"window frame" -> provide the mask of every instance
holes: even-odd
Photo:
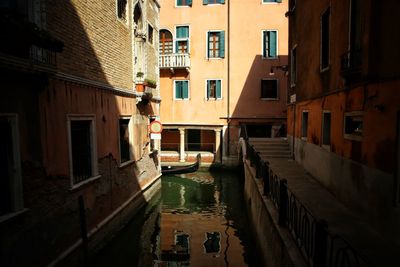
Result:
[[[205,100],[208,101],[216,101],[221,100],[223,99],[222,88],[223,88],[222,79],[220,78],[211,79],[213,78],[209,79],[206,79],[205,82]],[[208,81],[220,81],[220,97],[208,97]],[[216,93],[215,94],[216,96]]]
[[[330,61],[331,53],[331,44],[330,46],[331,38],[331,6],[329,6],[321,13],[320,18],[320,72],[324,72],[330,69],[331,59]],[[324,28],[323,21],[324,16],[329,10],[328,27],[328,31],[327,36],[328,40],[327,47],[327,62],[326,67],[324,64],[323,66],[324,52],[323,54],[324,49],[323,44],[324,46],[324,40],[323,42],[324,36],[323,30]]]
[[[225,0],[215,0],[218,1],[224,1],[223,3],[217,2],[219,3],[209,3],[210,0],[206,0],[209,2],[205,3],[204,4],[204,0],[203,1],[203,5],[208,6],[209,6],[224,5],[225,3]]]
[[[19,122],[19,118],[18,114],[14,113],[0,113],[0,117],[4,117],[8,119],[10,124],[11,132],[12,145],[14,169],[15,169],[14,176],[10,177],[12,185],[11,199],[11,211],[4,214],[0,216],[0,223],[12,218],[28,210],[29,209],[24,208],[23,188],[22,173],[21,158],[20,147]]]
[[[298,74],[297,76],[297,44],[293,46],[292,50],[291,48],[290,59],[290,87],[292,88],[296,86]],[[295,52],[295,56],[292,55],[294,55],[293,52]]]
[[[173,37],[173,53],[176,54],[190,54],[190,44],[191,28],[189,24],[177,24],[179,25],[175,25],[174,29],[174,33],[172,37]],[[187,43],[187,52],[185,53],[176,52],[176,43],[179,41],[186,41]],[[188,27],[188,37],[184,38],[178,38],[177,35],[177,28],[180,27]]]
[[[173,80],[173,100],[182,101],[186,101],[190,100],[190,80],[188,79],[177,79]],[[176,83],[179,82],[184,82],[182,81],[187,81],[188,83],[188,98],[177,98],[176,95]]]
[[[332,114],[330,110],[324,110],[322,111],[321,134],[321,146],[329,150],[331,146],[332,132]],[[324,141],[325,134],[324,136],[326,122],[325,121],[325,114],[329,114],[330,116],[329,134],[329,144],[325,144]]]
[[[343,117],[343,135],[344,139],[346,139],[356,141],[362,141],[363,136],[361,131],[361,135],[352,134],[350,133],[346,133],[346,117],[361,117],[362,119],[362,123],[364,123],[364,112],[362,111],[351,111],[349,112],[344,112]]]
[[[189,0],[181,0],[186,2],[185,3],[185,5],[178,5],[178,0],[175,0],[175,7],[178,8],[183,8],[192,7],[193,3],[193,0],[192,1],[192,3],[190,4],[186,4],[188,1]]]
[[[119,159],[119,167],[122,167],[127,165],[133,162],[134,161],[133,148],[133,129],[132,116],[130,115],[122,115],[118,117],[118,139]],[[120,121],[123,120],[127,120],[129,119],[128,125],[128,129],[129,151],[129,160],[122,162],[122,157],[121,153],[122,151],[121,146],[121,142],[120,135],[121,137],[120,128]]]
[[[223,32],[225,36],[225,31],[223,30],[208,30],[206,33],[206,59],[209,60],[222,60],[226,57],[225,54],[226,54],[225,47],[225,40],[226,38],[224,36],[224,45],[223,43],[224,49],[224,55],[225,56],[221,57],[221,51],[220,46],[218,48],[218,52],[219,56],[217,57],[210,57],[209,54],[209,34],[212,33],[219,33],[219,43],[220,45],[221,40],[221,35],[220,33]]]
[[[261,31],[261,51],[262,59],[267,59],[271,60],[275,59],[279,59],[279,31],[276,29],[266,29]],[[266,56],[264,56],[264,50],[266,50],[264,39],[264,32],[276,32],[276,55],[273,57],[269,57],[267,51],[265,51]]]
[[[129,1],[127,0],[116,0],[116,14],[117,20],[118,20],[124,24],[128,24],[129,18],[128,12],[129,6]],[[119,9],[120,7],[120,3],[121,1],[125,1],[124,14],[124,16],[122,17],[120,17]]]
[[[280,100],[279,87],[279,79],[267,78],[262,78],[261,81],[260,95],[260,99],[264,101],[278,101]],[[276,81],[276,93],[277,97],[275,98],[263,98],[262,95],[262,82],[264,81]]]
[[[155,29],[152,24],[148,21],[147,22],[147,42],[153,46],[154,46],[155,42],[155,31],[156,33]],[[150,39],[150,33],[149,29],[150,27],[152,31],[151,38],[151,42]]]
[[[281,4],[282,2],[282,0],[273,0],[271,1],[261,0],[261,4],[268,4],[266,5],[271,4]]]
[[[302,111],[301,124],[301,129],[300,136],[302,140],[306,141],[308,140],[308,136],[309,120],[309,110],[304,110]],[[306,122],[305,124],[304,120],[306,114]]]
[[[92,114],[67,114],[67,126],[68,144],[69,160],[70,182],[70,190],[73,190],[93,181],[101,177],[98,172],[97,149],[96,121],[96,115]],[[72,149],[71,122],[73,121],[90,121],[90,134],[91,156],[91,176],[84,180],[74,184],[73,163]]]

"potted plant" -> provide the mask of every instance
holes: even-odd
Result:
[[[156,88],[157,86],[157,82],[155,80],[149,79],[146,78],[145,81],[146,86],[153,88]]]
[[[136,91],[139,92],[144,92],[145,88],[144,80],[143,79],[144,73],[140,71],[136,73]]]

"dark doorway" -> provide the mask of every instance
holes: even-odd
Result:
[[[271,135],[272,125],[246,125],[248,137],[258,137],[271,138]]]
[[[201,146],[201,130],[195,129],[188,129],[187,132],[187,150],[195,151],[199,151]]]
[[[0,173],[0,216],[12,211],[11,185],[11,181],[14,162],[13,161],[14,156],[13,153],[13,148],[12,127],[9,118],[0,117]]]

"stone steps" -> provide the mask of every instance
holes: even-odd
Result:
[[[274,158],[291,158],[292,156],[290,149],[289,144],[287,140],[282,138],[249,138],[249,142],[254,148],[257,152],[259,152],[261,157],[265,159]]]

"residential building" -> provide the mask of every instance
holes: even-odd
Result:
[[[161,119],[164,126],[162,146],[162,161],[193,161],[197,151],[204,151],[202,161],[211,162],[221,162],[221,159],[237,153],[236,145],[239,138],[240,126],[245,125],[250,136],[273,137],[280,135],[284,131],[286,120],[287,86],[285,72],[287,65],[287,48],[288,22],[284,15],[287,10],[288,1],[277,1],[255,0],[248,1],[236,0],[227,1],[221,0],[163,0],[160,16],[160,85],[163,102],[161,109]],[[271,68],[275,75],[270,75]]]
[[[156,0],[120,0],[91,2],[81,1],[22,0],[18,1],[2,1],[0,5],[1,32],[3,39],[0,45],[0,82],[2,89],[0,101],[0,145],[2,153],[1,160],[0,199],[0,266],[46,266],[58,263],[70,254],[85,247],[87,235],[89,248],[96,246],[105,238],[123,226],[159,185],[160,169],[158,152],[159,142],[150,140],[148,130],[149,121],[159,118],[158,59],[158,20],[160,5]],[[80,229],[87,229],[86,236]]]
[[[295,160],[301,165],[345,205],[370,222],[373,227],[388,240],[398,243],[400,232],[398,226],[400,222],[399,201],[400,116],[400,95],[398,91],[400,84],[400,71],[397,66],[400,59],[398,51],[400,38],[394,25],[398,25],[400,5],[399,1],[351,0],[296,1],[290,0],[288,14],[289,20],[289,40],[290,58],[289,91],[291,104],[288,109],[288,138],[291,142]]]

